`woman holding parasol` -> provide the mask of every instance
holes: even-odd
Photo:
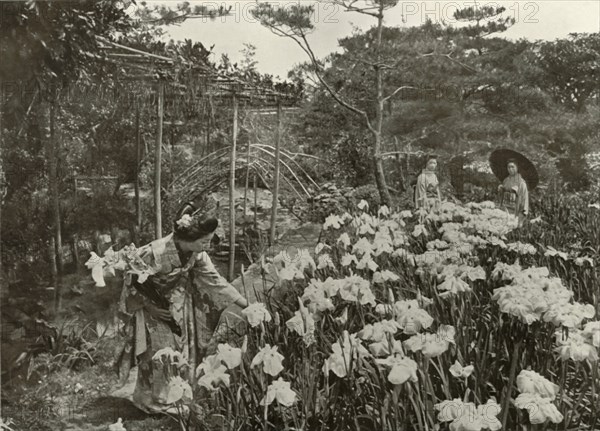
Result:
[[[418,177],[414,195],[415,199],[415,207],[418,209],[422,208],[428,211],[438,209],[441,202],[441,196],[438,179],[436,174],[437,160],[435,156],[431,155],[427,157],[425,169],[424,168]]]
[[[518,217],[520,228],[529,214],[529,192],[535,188],[539,181],[538,175],[534,165],[523,155],[515,151],[507,149],[494,150],[489,159],[492,170],[496,176],[503,183],[498,186],[500,207],[505,209],[510,213]]]

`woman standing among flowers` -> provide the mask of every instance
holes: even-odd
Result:
[[[537,173],[532,163],[522,155],[511,150],[504,149],[494,151],[491,156],[490,161],[493,171],[502,182],[498,187],[500,207],[506,209],[509,213],[518,217],[519,222],[519,226],[523,226],[524,221],[529,214],[529,191],[537,185],[538,180]]]
[[[426,166],[418,177],[415,192],[415,205],[417,209],[423,208],[427,211],[438,208],[441,202],[441,196],[438,179],[436,174],[437,160],[435,156],[429,156],[426,162]]]
[[[519,218],[519,225],[522,225],[524,218],[529,214],[529,195],[527,185],[519,173],[516,161],[511,159],[507,164],[507,170],[509,174],[499,186],[498,189],[501,194],[501,205],[511,213]]]
[[[169,352],[180,368],[179,374],[191,381],[196,365],[200,362],[212,334],[207,325],[207,313],[216,309],[222,310],[234,303],[245,309],[248,304],[238,291],[219,275],[206,252],[218,224],[217,219],[204,219],[194,213],[195,207],[187,203],[178,214],[173,233],[163,238],[154,241],[136,250],[135,260],[130,260],[125,271],[125,280],[119,308],[126,318],[131,339],[120,358],[120,370],[124,371],[125,377],[129,376],[131,364],[137,364],[137,375],[133,392],[125,388],[115,392],[112,396],[124,396],[131,399],[138,407],[148,412],[163,412],[171,406],[166,402],[169,390],[160,357],[155,356],[159,350]]]

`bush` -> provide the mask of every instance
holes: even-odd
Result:
[[[357,205],[361,200],[365,200],[369,205],[369,209],[377,209],[380,204],[380,195],[376,185],[372,184],[362,186],[358,187],[353,191],[351,195],[354,205]]]
[[[352,188],[338,188],[335,184],[327,183],[322,185],[318,192],[313,196],[308,199],[309,208],[308,209],[308,216],[309,220],[322,223],[329,214],[336,213],[340,213],[345,211],[348,209],[352,192]]]

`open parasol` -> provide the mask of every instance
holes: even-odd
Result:
[[[508,161],[512,159],[516,162],[519,173],[528,186],[528,190],[532,190],[539,184],[539,177],[536,169],[532,162],[523,155],[515,151],[508,149],[499,149],[492,152],[489,159],[490,166],[495,176],[502,182],[508,175],[508,171],[507,167]]]

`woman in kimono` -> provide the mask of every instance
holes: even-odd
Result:
[[[437,162],[436,158],[433,156],[429,156],[426,163],[426,166],[418,177],[415,192],[415,207],[418,209],[422,208],[428,211],[438,208],[441,202],[441,196],[438,179],[436,174]]]
[[[136,406],[149,413],[165,412],[171,406],[167,404],[168,384],[160,358],[153,358],[159,350],[169,348],[175,352],[180,363],[187,363],[180,372],[194,387],[194,371],[201,360],[212,334],[207,321],[209,313],[226,308],[234,303],[245,309],[248,304],[238,291],[219,275],[206,252],[218,224],[217,219],[206,219],[193,215],[195,209],[192,204],[186,204],[177,216],[173,233],[163,238],[156,240],[137,250],[138,254],[152,274],[141,284],[135,275],[126,274],[119,308],[126,319],[131,338],[120,357],[119,366],[121,384],[128,380],[128,385],[111,395],[128,397]]]
[[[520,174],[518,168],[517,162],[513,159],[508,159],[507,166],[508,175],[498,187],[500,194],[500,205],[510,213],[518,217],[519,222],[519,226],[522,226],[525,219],[529,213],[529,194],[527,184]]]

